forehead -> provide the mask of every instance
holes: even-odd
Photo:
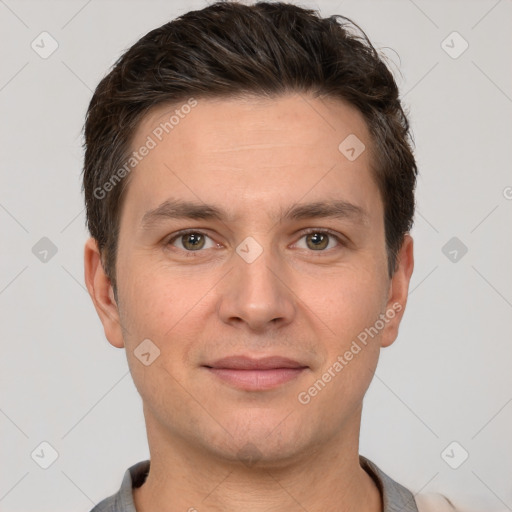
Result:
[[[134,139],[135,148],[150,134],[160,146],[172,141],[180,145],[181,153],[191,151],[187,156],[189,161],[207,156],[209,161],[225,163],[226,153],[233,159],[237,159],[234,150],[243,158],[251,152],[264,160],[257,163],[263,165],[268,164],[265,155],[280,154],[280,147],[285,151],[287,160],[295,158],[288,151],[290,147],[310,148],[319,147],[323,152],[316,157],[323,156],[330,161],[339,156],[339,143],[352,133],[369,144],[369,135],[366,123],[358,110],[346,102],[332,98],[317,98],[304,94],[295,93],[272,98],[253,96],[242,98],[201,98],[194,100],[195,106],[190,108],[191,99],[170,105],[158,105],[147,114],[137,128]]]
[[[276,98],[249,97],[245,98],[200,99],[169,105],[159,105],[146,115],[136,130],[131,149],[136,151],[146,145],[151,147],[132,172],[125,202],[133,206],[128,213],[141,219],[148,210],[156,207],[171,196],[177,198],[184,197],[211,204],[221,204],[233,210],[248,210],[273,204],[281,208],[300,201],[302,197],[312,200],[343,199],[344,194],[358,200],[361,207],[378,199],[378,190],[370,169],[371,142],[366,123],[358,110],[340,100],[329,98],[318,99],[300,93]],[[357,151],[366,148],[356,159],[347,158],[347,140]]]

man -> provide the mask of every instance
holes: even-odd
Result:
[[[409,141],[409,128],[392,75],[362,31],[341,16],[322,19],[316,12],[288,4],[220,2],[187,14],[147,34],[128,50],[99,84],[90,103],[85,126],[84,188],[90,237],[85,246],[85,280],[110,344],[125,349],[130,370],[143,403],[151,459],[128,468],[118,493],[96,505],[93,512],[262,511],[418,511],[415,496],[358,453],[362,401],[373,376],[381,349],[394,343],[406,305],[413,264],[412,222],[417,169]]]

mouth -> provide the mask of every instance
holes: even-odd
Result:
[[[203,366],[216,378],[229,385],[239,389],[250,391],[260,391],[273,389],[293,380],[306,371],[309,367],[291,359],[278,356],[267,357],[259,359],[255,359],[244,356],[227,357]]]

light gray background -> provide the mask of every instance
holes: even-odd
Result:
[[[378,371],[365,399],[360,451],[394,478],[416,492],[442,492],[466,510],[512,510],[512,348],[510,331],[512,326],[512,229],[512,67],[512,4],[510,0],[452,1],[403,0],[387,1],[302,1],[300,5],[321,9],[322,15],[343,14],[360,24],[375,45],[386,50],[410,115],[419,167],[418,206],[414,230],[416,263],[407,309],[397,343],[383,351]],[[0,511],[7,512],[90,510],[94,504],[117,490],[127,467],[149,456],[140,400],[127,369],[125,353],[109,345],[83,283],[83,247],[86,237],[80,175],[82,162],[81,129],[92,90],[119,55],[144,34],[185,11],[205,7],[204,1],[44,1],[0,0],[0,78],[1,158],[0,221],[2,227],[0,281],[1,343],[0,380]],[[451,469],[440,454],[454,440],[470,455],[458,469]],[[43,30],[49,32],[60,47],[44,60],[30,46]],[[447,54],[441,43],[456,30],[470,45],[457,59]],[[441,250],[453,236],[467,245],[468,253],[454,263]],[[48,237],[59,251],[44,263],[31,250],[42,237]],[[49,457],[50,449],[38,446],[45,441],[55,448],[59,458],[47,469],[42,469],[31,456],[40,462]],[[451,37],[447,41],[452,53],[462,48],[462,40]],[[460,448],[455,448],[451,462],[461,456]]]

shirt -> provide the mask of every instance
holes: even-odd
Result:
[[[381,470],[371,461],[360,455],[359,457],[361,466],[372,478],[375,482],[381,494],[383,503],[383,512],[418,512],[415,499],[412,493],[404,487],[392,479]],[[142,486],[149,472],[150,464],[150,460],[145,460],[137,463],[127,469],[124,475],[121,486],[117,493],[103,500],[94,507],[90,512],[137,512],[134,503],[132,489]]]

